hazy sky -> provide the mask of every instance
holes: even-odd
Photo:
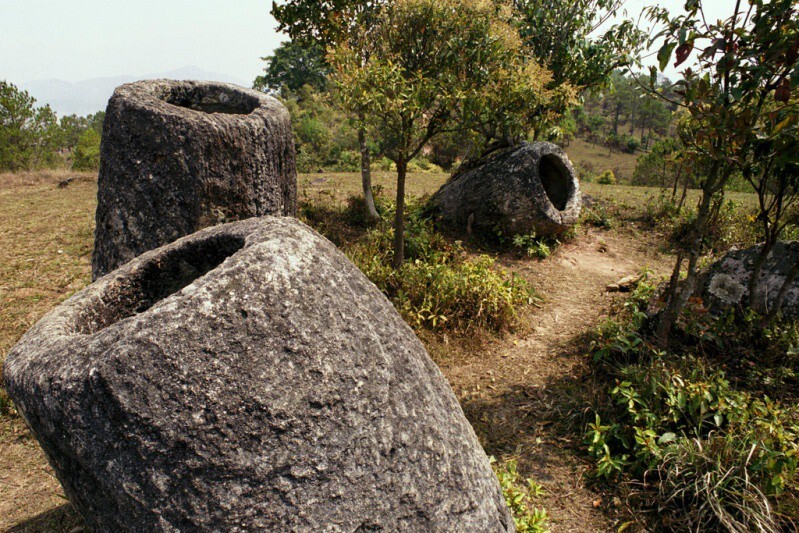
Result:
[[[247,83],[260,73],[263,63],[258,59],[274,49],[285,37],[275,32],[275,21],[270,17],[271,0],[49,0],[0,0],[0,78],[18,83],[48,78],[76,81],[91,78],[122,75],[143,75],[171,70],[182,66],[195,65],[205,70],[226,74]],[[730,0],[704,0],[710,11],[720,17],[731,9]],[[643,5],[650,4],[654,0],[627,0],[628,12],[637,15]],[[660,5],[679,11],[685,0],[662,0]]]
[[[49,78],[77,81],[89,78],[123,75],[141,75],[171,70],[182,66],[195,65],[205,70],[227,74],[249,83],[261,72],[262,64],[259,58],[266,55],[278,45],[282,37],[275,32],[275,22],[270,15],[271,0],[0,0],[0,79],[18,82]]]

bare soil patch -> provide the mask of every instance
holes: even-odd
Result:
[[[588,469],[580,437],[587,394],[591,394],[583,335],[597,325],[616,297],[604,293],[605,286],[646,266],[661,274],[670,266],[651,237],[624,226],[608,232],[588,227],[544,262],[507,255],[500,258],[501,265],[527,278],[545,298],[544,302],[525,311],[518,331],[501,338],[421,335],[453,387],[488,453],[501,460],[518,459],[520,473],[538,480],[548,493],[537,503],[548,510],[554,531],[608,530],[614,525],[601,494],[592,490],[584,474]],[[0,189],[0,361],[21,335],[46,312],[89,282],[96,184],[86,176],[58,189],[59,176],[2,177],[6,182]],[[68,503],[43,454],[20,418],[0,414],[0,531],[72,531],[81,522]],[[349,192],[358,192],[359,177],[355,174],[301,175],[300,186],[315,195],[329,195],[332,202],[343,202]],[[419,175],[411,192],[416,195],[434,192],[445,179],[445,175]],[[377,181],[392,195],[391,175],[379,175]]]
[[[602,391],[592,387],[586,356],[585,335],[598,325],[619,296],[605,292],[605,286],[648,267],[658,274],[665,274],[670,266],[669,258],[660,253],[656,245],[627,227],[618,231],[605,231],[589,228],[546,260],[538,262],[505,258],[504,264],[532,282],[545,296],[544,304],[523,316],[526,325],[513,335],[487,341],[480,348],[455,346],[462,356],[446,356],[446,346],[437,345],[432,350],[459,398],[466,414],[488,453],[501,461],[518,460],[520,473],[542,484],[547,494],[536,503],[546,508],[554,531],[614,531],[613,502],[604,501],[602,494],[592,489],[586,474],[590,469],[582,441],[583,426],[592,395]]]

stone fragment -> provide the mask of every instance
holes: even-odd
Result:
[[[614,283],[607,285],[606,290],[608,292],[629,292],[635,289],[642,278],[642,275],[638,274],[639,275],[629,275],[624,277],[620,279]]]
[[[72,502],[94,531],[514,531],[513,522],[492,469],[446,380],[409,327],[377,288],[331,243],[294,218],[264,217],[209,228],[136,258],[65,301],[36,324],[8,354],[3,374],[6,388],[42,446]]]
[[[523,143],[517,147],[492,156],[479,166],[455,176],[438,190],[431,199],[433,212],[443,224],[459,232],[480,234],[491,237],[500,233],[504,236],[535,234],[539,236],[557,236],[577,222],[581,206],[579,185],[575,172],[565,152],[554,144],[539,142],[531,144]]]
[[[277,100],[262,93],[228,84],[210,82],[154,80],[119,86],[109,101],[103,131],[98,189],[93,274],[94,280],[142,253],[208,226],[263,215],[294,215],[296,211],[296,174],[293,136],[288,111]]]
[[[749,248],[732,250],[719,260],[714,263],[702,274],[697,292],[706,307],[715,315],[736,306],[749,304],[749,291],[748,286],[754,262],[763,245],[759,244]],[[759,308],[769,310],[774,304],[776,297],[793,266],[799,262],[799,241],[786,241],[776,243],[765,263],[760,275],[760,297]],[[799,279],[791,284],[781,309],[783,316],[789,319],[799,319]]]

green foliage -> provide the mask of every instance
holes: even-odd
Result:
[[[384,226],[371,230],[361,242],[346,251],[348,256],[391,300],[409,324],[417,328],[464,331],[483,329],[499,332],[514,327],[518,308],[533,301],[534,293],[523,279],[495,268],[493,258],[483,255],[468,259],[459,244],[447,242],[433,231],[430,221],[414,221],[409,224],[406,240],[407,259],[399,269],[393,268],[390,247],[394,231]]]
[[[513,515],[516,531],[520,533],[544,533],[548,531],[548,516],[545,509],[530,506],[535,499],[545,494],[541,485],[529,478],[522,481],[517,471],[516,461],[509,461],[502,467],[497,466],[495,459],[491,457],[492,466],[498,478],[507,504]]]
[[[512,244],[514,248],[528,257],[534,257],[540,259],[545,259],[551,255],[551,248],[544,239],[537,237],[535,233],[525,235],[516,235],[513,237]],[[557,241],[553,244],[557,246]]]
[[[73,159],[72,168],[75,170],[87,171],[94,170],[98,170],[100,165],[100,148],[101,136],[96,130],[89,128],[82,133],[79,138],[74,149],[72,159]]]
[[[346,114],[336,108],[332,103],[328,94],[319,92],[308,84],[297,91],[283,90],[283,101],[291,114],[295,140],[297,168],[299,172],[315,172],[320,169],[334,171],[357,171],[360,167],[357,133]]]
[[[666,137],[655,142],[649,152],[638,157],[632,180],[633,185],[668,187],[681,182],[681,175],[686,174],[681,163],[681,144],[678,139],[671,137]]]
[[[484,0],[396,0],[381,10],[373,27],[365,25],[336,47],[329,56],[338,97],[345,109],[360,117],[359,125],[369,130],[380,140],[382,153],[397,165],[397,211],[395,223],[394,261],[397,268],[403,263],[403,208],[405,180],[409,164],[433,138],[445,131],[490,126],[489,136],[515,139],[525,132],[526,111],[537,109],[544,101],[545,70],[533,61],[525,61],[521,53],[521,41],[515,28],[505,21],[492,2]]]
[[[612,170],[606,170],[596,178],[596,183],[603,185],[612,185],[616,184],[616,179],[615,175]]]
[[[57,160],[60,132],[56,116],[49,106],[35,107],[36,100],[25,91],[20,90],[14,85],[5,81],[0,81],[0,170],[16,170],[40,168],[53,165]]]
[[[596,35],[595,31],[601,22],[616,14],[620,4],[611,0],[548,0],[544,2],[531,0],[517,0],[514,4],[519,20],[520,30],[531,56],[549,68],[554,74],[553,82],[557,85],[568,83],[575,87],[586,89],[595,89],[607,84],[611,71],[632,64],[644,40],[644,36],[630,19],[606,29],[602,34]]]
[[[392,267],[393,253],[391,246],[394,234],[388,222],[395,214],[395,205],[378,195],[376,199],[377,207],[383,219],[375,225],[367,216],[362,198],[352,198],[343,212],[337,216],[320,206],[306,203],[301,206],[300,214],[308,223],[340,245],[345,253],[390,300],[411,326],[439,331],[464,331],[485,330],[497,332],[513,328],[516,322],[518,308],[528,305],[537,298],[526,280],[497,268],[493,259],[485,255],[467,256],[459,241],[452,242],[437,232],[425,214],[425,204],[421,201],[414,201],[409,205],[408,226],[405,236],[406,259],[399,269]],[[369,228],[359,237],[342,240],[341,236],[352,232],[354,228]],[[340,221],[331,223],[331,219],[337,217]]]
[[[615,221],[605,206],[597,204],[589,208],[587,207],[583,207],[580,218],[581,218],[582,223],[599,228],[606,229],[612,229],[615,225]]]
[[[0,388],[0,416],[7,416],[14,415],[16,411],[15,410],[13,403],[7,394],[4,388]]]
[[[291,42],[282,42],[272,55],[262,58],[266,63],[264,74],[256,78],[253,85],[255,89],[266,91],[283,91],[284,88],[295,92],[308,85],[319,91],[324,91],[328,72],[323,49],[316,45],[302,46],[291,40]]]
[[[666,345],[675,321],[687,301],[696,276],[704,238],[714,215],[714,209],[728,184],[738,173],[760,188],[761,213],[766,231],[767,245],[775,242],[781,230],[781,207],[785,199],[794,196],[799,175],[799,159],[796,154],[799,125],[799,77],[796,66],[799,25],[795,0],[736,2],[728,17],[714,20],[706,14],[701,0],[686,2],[683,13],[673,16],[663,8],[647,8],[650,19],[662,28],[649,43],[659,45],[658,57],[661,72],[675,55],[675,66],[679,66],[694,55],[694,67],[683,70],[683,79],[677,84],[682,106],[689,112],[678,129],[687,163],[696,172],[697,184],[703,190],[696,217],[687,234],[687,253],[678,257],[674,271],[679,272],[683,259],[688,258],[687,282],[678,291],[675,275],[667,293],[667,304],[658,326],[659,344]],[[657,68],[651,67],[650,86],[654,86]],[[762,204],[768,197],[774,202],[770,208]],[[751,284],[750,291],[756,293],[756,286]]]
[[[650,284],[642,283],[625,306],[623,322],[609,321],[600,328],[591,350],[594,363],[611,384],[607,404],[595,412],[595,421],[587,426],[586,441],[589,453],[596,459],[597,476],[614,479],[624,474],[643,481],[642,498],[659,509],[659,519],[670,529],[711,530],[717,529],[778,531],[781,518],[771,510],[775,497],[799,490],[797,471],[799,464],[799,407],[774,401],[766,393],[743,390],[726,373],[690,351],[669,353],[655,349],[645,334],[648,318],[643,310],[654,289]],[[725,321],[715,322],[702,313],[694,317],[689,313],[682,322],[685,333],[700,342],[686,344],[703,354],[703,343],[718,344],[722,333],[742,347],[752,341]],[[726,345],[723,354],[740,353],[740,349]]]

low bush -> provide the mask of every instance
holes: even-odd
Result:
[[[499,480],[506,503],[512,514],[517,532],[522,533],[544,533],[548,531],[548,517],[545,509],[530,506],[534,500],[544,494],[543,488],[537,483],[531,479],[520,480],[515,461],[509,461],[502,467],[497,466],[493,456],[490,461]]]
[[[540,259],[545,259],[551,255],[553,248],[559,244],[557,240],[548,242],[547,239],[537,237],[535,233],[524,235],[515,235],[512,241],[513,247],[520,253],[528,257],[532,257]]]
[[[467,256],[460,242],[449,240],[435,230],[431,220],[426,217],[424,200],[411,200],[406,208],[405,262],[399,270],[393,269],[393,229],[388,221],[393,220],[394,204],[379,195],[375,200],[383,220],[369,227],[362,199],[354,197],[340,210],[311,204],[302,206],[300,212],[303,219],[335,242],[364,273],[391,301],[412,327],[442,331],[447,330],[467,331],[481,329],[497,332],[510,329],[515,325],[518,307],[529,305],[537,296],[525,279],[496,267],[494,259],[486,255]]]
[[[604,185],[612,185],[616,184],[616,179],[615,175],[612,170],[606,170],[596,178],[596,183]]]
[[[667,529],[694,530],[777,531],[789,524],[774,508],[782,496],[797,494],[799,457],[799,410],[794,401],[784,403],[772,399],[776,389],[761,381],[755,390],[747,390],[748,381],[724,362],[734,353],[738,358],[751,340],[751,331],[726,319],[716,320],[696,309],[681,318],[682,345],[668,352],[655,349],[646,334],[649,320],[643,309],[653,290],[644,282],[627,303],[621,321],[609,321],[600,328],[591,350],[594,365],[611,382],[605,404],[597,407],[594,422],[588,426],[586,438],[589,453],[596,459],[596,475],[614,480],[630,476],[644,503],[658,509],[658,518]],[[769,342],[778,343],[794,338],[792,334],[775,335]]]

